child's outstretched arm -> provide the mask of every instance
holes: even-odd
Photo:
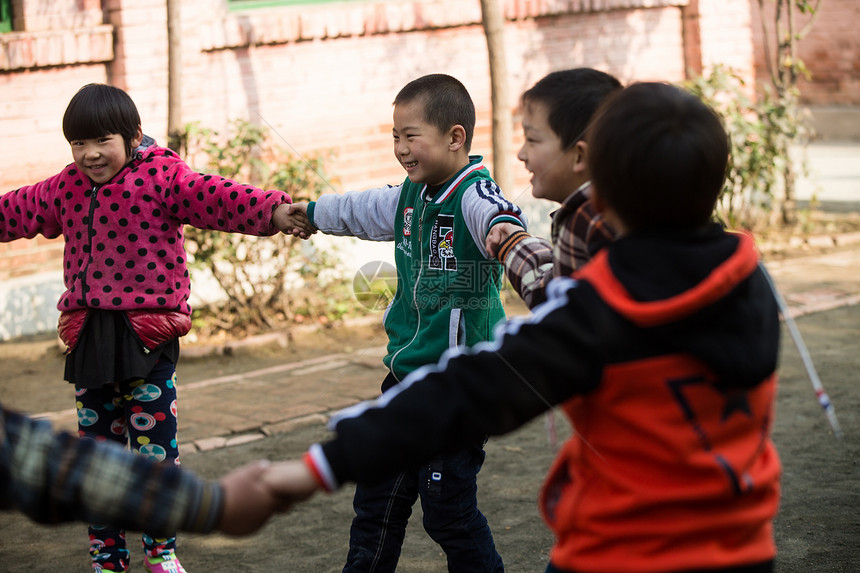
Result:
[[[308,215],[313,225],[325,234],[339,236],[352,236],[363,240],[390,241],[395,238],[394,223],[402,186],[387,186],[363,191],[351,191],[343,194],[327,193],[320,196],[318,200],[308,205]]]
[[[272,236],[278,232],[272,219],[278,206],[292,202],[288,194],[279,190],[266,190],[217,175],[197,172],[170,150],[158,149],[152,160],[163,164],[161,170],[153,170],[150,180],[143,180],[145,184],[154,188],[160,187],[166,211],[171,217],[195,228],[258,236]]]
[[[282,204],[276,207],[273,213],[272,220],[273,224],[280,232],[306,239],[317,232],[317,228],[312,224],[307,214],[308,203],[304,203]]]
[[[62,226],[59,216],[59,207],[55,205],[54,196],[62,180],[60,174],[36,184],[23,187],[6,193],[0,192],[0,242],[7,242],[21,238],[32,238],[41,233],[46,237],[51,238],[59,236],[62,232]]]
[[[39,523],[57,523],[71,521],[102,523],[128,529],[145,530],[158,535],[168,535],[179,530],[206,533],[218,530],[231,535],[244,535],[257,530],[276,512],[285,509],[283,503],[262,481],[268,462],[255,462],[232,471],[218,483],[203,479],[189,471],[170,464],[161,464],[127,451],[113,443],[82,439],[67,433],[56,433],[48,422],[6,410],[0,404],[0,509],[16,509]]]
[[[289,509],[295,504],[306,500],[319,490],[324,490],[322,484],[317,481],[310,466],[304,460],[287,460],[271,464],[263,477],[265,483],[274,495],[278,497],[283,505],[280,509]]]
[[[551,290],[551,299],[540,312],[513,319],[499,328],[494,341],[469,348],[448,350],[438,364],[419,369],[375,400],[354,405],[333,415],[328,425],[336,435],[328,442],[312,445],[302,460],[273,464],[265,479],[275,493],[290,503],[298,502],[319,490],[335,491],[347,482],[369,484],[425,462],[444,451],[461,448],[487,435],[500,435],[514,430],[554,405],[564,402],[574,395],[593,391],[601,381],[603,357],[598,351],[605,343],[605,336],[596,336],[593,324],[601,322],[609,311],[594,304],[595,294],[570,279],[559,279]]]
[[[473,240],[478,247],[488,259],[494,259],[495,255],[492,249],[501,239],[518,230],[522,231],[527,228],[527,219],[518,205],[506,199],[496,184],[491,181],[480,181],[471,186],[464,194],[462,198],[462,210],[466,225]]]
[[[530,309],[547,300],[546,290],[549,283],[556,275],[554,271],[555,264],[553,246],[548,240],[533,236],[520,229],[509,234],[496,245],[492,255],[503,264],[505,273],[511,285]],[[488,250],[490,237],[488,234]]]

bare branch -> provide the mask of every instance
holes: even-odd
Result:
[[[824,0],[817,0],[814,8],[812,8],[810,14],[811,14],[810,18],[804,25],[798,33],[797,31],[796,39],[801,39],[809,34],[813,25],[815,21],[818,17],[820,10]]]

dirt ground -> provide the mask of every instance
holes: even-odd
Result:
[[[797,351],[788,335],[784,333],[780,385],[774,436],[784,464],[783,499],[776,525],[779,573],[860,572],[860,394],[858,390],[860,305],[804,316],[797,321],[822,380],[835,405],[846,438],[836,441],[817,402]],[[331,495],[319,495],[290,514],[276,517],[256,535],[239,539],[220,536],[180,535],[179,554],[189,573],[233,571],[326,572],[340,570],[347,549],[352,487]],[[543,572],[552,538],[538,515],[536,500],[540,484],[553,456],[543,416],[522,429],[489,442],[487,460],[479,480],[479,503],[488,518],[508,572]],[[0,571],[10,573],[40,570],[88,572],[85,525],[75,524],[52,527],[38,526],[16,513],[0,513]],[[3,369],[0,392],[4,404],[34,413],[70,407],[71,389],[61,381],[62,361],[51,340],[41,339],[0,344]],[[303,337],[304,344],[244,351],[232,355],[181,359],[179,369],[182,381],[192,381],[272,364],[322,352],[333,344],[364,343],[378,334],[341,329],[316,339]],[[184,455],[183,465],[213,479],[236,465],[258,458],[281,459],[300,455],[309,444],[327,436],[323,425],[312,425],[243,445]],[[408,572],[445,571],[444,557],[420,526],[420,508],[417,504],[403,551],[400,570]],[[565,421],[556,415],[561,440],[568,434]],[[133,552],[133,571],[141,572],[139,551]],[[130,534],[130,547],[137,547],[137,534]]]

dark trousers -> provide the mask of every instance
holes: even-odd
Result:
[[[477,508],[477,475],[486,456],[481,443],[464,450],[444,455],[417,469],[404,472],[372,487],[357,486],[353,503],[355,513],[350,532],[350,546],[344,573],[395,572],[409,519],[415,501],[420,497],[424,515],[423,524],[425,531],[446,553],[449,573],[504,572],[502,560],[496,549],[486,518]]]

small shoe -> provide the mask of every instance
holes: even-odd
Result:
[[[174,554],[155,558],[145,557],[144,560],[144,567],[147,572],[152,573],[187,573]]]

